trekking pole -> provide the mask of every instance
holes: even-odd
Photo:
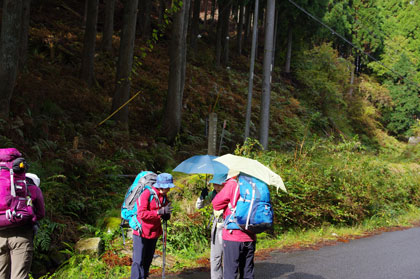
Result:
[[[162,256],[162,279],[165,279],[165,269],[166,251],[166,246],[167,228],[167,222],[165,219],[163,222],[163,239]]]

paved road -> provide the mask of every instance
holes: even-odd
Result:
[[[267,260],[256,262],[256,279],[272,279],[276,278],[283,279],[420,279],[420,228],[412,228],[407,230],[383,233],[372,237],[353,240],[347,243],[341,243],[335,246],[326,246],[318,250],[312,250],[300,251],[288,253],[276,252],[271,253],[271,257]],[[166,278],[205,279],[211,278],[208,272],[187,272],[177,275],[167,275]]]

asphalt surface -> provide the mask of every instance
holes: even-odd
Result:
[[[334,246],[326,246],[316,250],[299,251],[288,253],[272,252],[269,259],[255,262],[255,278],[270,279],[278,278],[283,279],[420,279],[420,228],[417,227],[401,231],[387,232],[367,238],[352,240],[347,243],[340,243]],[[210,278],[209,272],[196,272],[192,271],[174,275],[168,274],[165,278],[206,279]]]

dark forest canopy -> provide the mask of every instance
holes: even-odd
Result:
[[[183,127],[183,109],[185,105],[186,75],[187,63],[193,63],[204,56],[206,66],[226,69],[241,61],[249,61],[255,15],[255,1],[226,0],[176,1],[161,0],[119,1],[113,0],[97,1],[52,1],[6,0],[2,2],[0,89],[2,118],[6,119],[14,113],[13,100],[22,94],[15,85],[32,66],[34,58],[44,52],[51,63],[60,64],[74,73],[74,79],[80,79],[88,90],[100,90],[112,96],[112,105],[105,109],[109,114],[116,112],[112,119],[120,123],[122,127],[129,128],[129,105],[124,105],[136,92],[146,89],[137,85],[138,70],[146,56],[154,52],[155,47],[166,46],[169,54],[167,74],[160,82],[167,85],[167,94],[163,98],[166,105],[159,115],[160,134],[172,144]],[[420,79],[419,71],[420,17],[418,1],[329,1],[283,0],[271,5],[270,1],[259,1],[257,59],[270,69],[274,66],[274,71],[255,72],[265,80],[277,79],[281,83],[284,77],[295,78],[299,71],[299,63],[305,63],[305,54],[313,48],[327,43],[334,49],[339,57],[351,62],[349,76],[344,78],[342,86],[348,89],[348,96],[357,95],[364,75],[381,88],[381,96],[366,96],[380,115],[379,121],[388,133],[404,138],[413,134],[413,128],[420,113],[419,89]],[[256,90],[264,92],[260,110],[265,113],[253,120],[262,128],[255,127],[263,146],[267,148],[271,114],[269,82],[253,85]],[[102,60],[106,58],[118,63],[108,64],[106,71],[114,72],[104,85],[99,76],[105,69]],[[319,100],[314,106],[320,108],[319,113],[327,118],[326,128],[336,125],[328,116],[325,105]],[[312,91],[321,97],[326,93],[331,99],[338,93],[322,89],[302,88],[302,91]],[[313,81],[302,81],[307,87],[316,86]],[[274,26],[273,32],[266,36],[267,26]],[[203,44],[209,47],[209,51],[202,52]],[[307,96],[305,102],[313,102],[314,98]],[[254,103],[252,111],[258,110]]]

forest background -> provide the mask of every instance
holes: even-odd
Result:
[[[354,226],[372,220],[378,226],[385,226],[408,212],[417,212],[420,204],[420,144],[415,144],[420,134],[420,3],[416,0],[390,1],[368,0],[303,0],[259,1],[259,11],[255,13],[256,3],[250,0],[186,0],[182,1],[121,0],[1,0],[0,147],[18,147],[30,164],[30,171],[39,174],[46,203],[47,214],[35,239],[35,255],[32,271],[33,277],[77,278],[125,278],[129,276],[129,255],[124,254],[119,227],[119,212],[123,197],[134,175],[143,170],[169,172],[184,159],[194,155],[207,153],[208,117],[211,112],[218,115],[217,155],[232,153],[257,159],[281,175],[288,190],[288,194],[272,192],[275,215],[275,229],[259,238],[276,241],[279,246],[285,234],[298,231]],[[207,265],[209,243],[207,226],[210,209],[194,211],[194,202],[203,185],[203,176],[187,176],[174,173],[177,187],[169,194],[176,208],[168,227],[168,253],[175,257],[171,270]],[[72,247],[82,236],[99,236],[105,243],[104,251],[98,258],[77,254]],[[255,42],[255,67],[253,72],[253,43]],[[254,24],[258,32],[253,40]]]

